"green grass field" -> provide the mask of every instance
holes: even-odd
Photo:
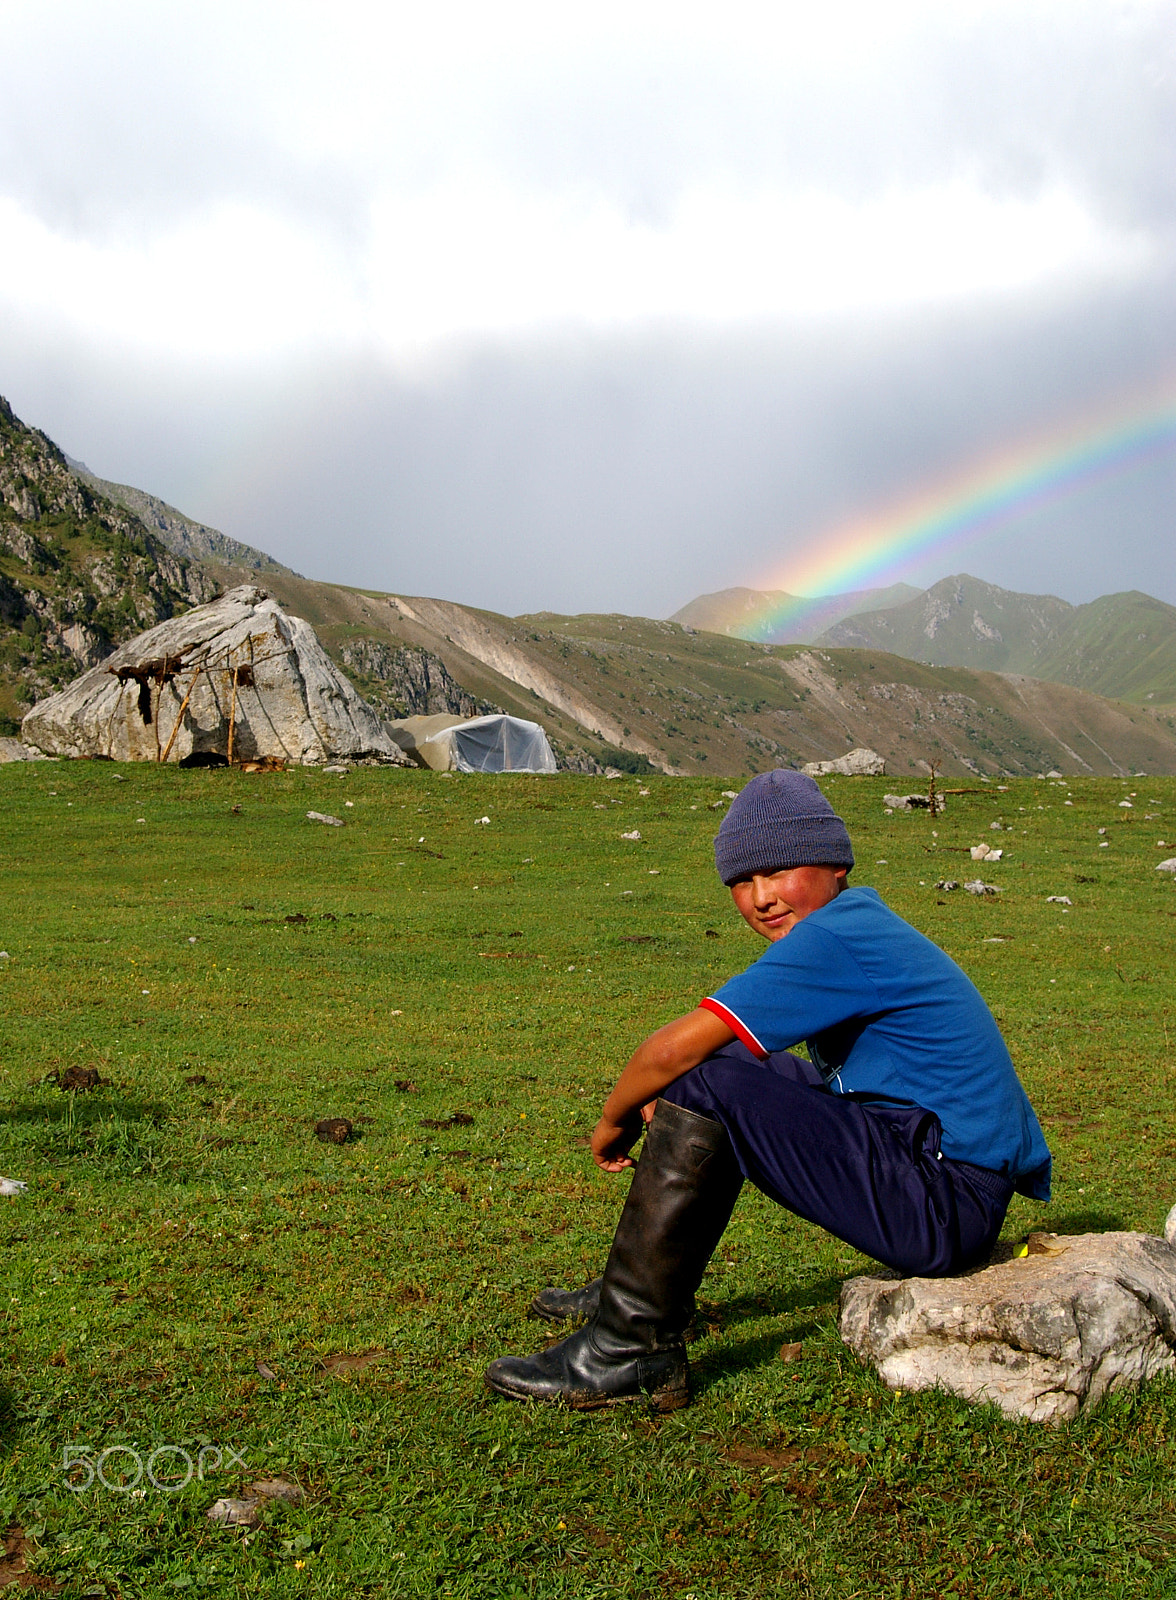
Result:
[[[600,1268],[627,1180],[599,1174],[584,1147],[604,1094],[635,1042],[759,954],[710,866],[722,779],[603,780],[450,777],[386,770],[258,776],[68,762],[0,767],[4,879],[0,957],[1,1172],[30,1182],[24,1198],[0,1203],[5,1253],[2,1526],[23,1530],[29,1570],[69,1595],[378,1596],[676,1597],[1162,1596],[1176,1593],[1176,1382],[1161,1381],[1061,1430],[1019,1425],[942,1395],[892,1395],[842,1347],[835,1328],[838,1285],[867,1261],[747,1190],[703,1287],[692,1409],[655,1420],[639,1405],[587,1417],[491,1401],[480,1381],[487,1360],[544,1342],[524,1311],[536,1287],[580,1282]],[[863,881],[944,946],[975,979],[1000,1019],[1056,1154],[1053,1205],[1015,1201],[1005,1231],[1159,1228],[1176,1195],[1176,1123],[1169,1038],[1176,890],[1156,841],[1176,834],[1176,779],[1014,783],[951,799],[945,816],[883,814],[884,780],[832,780],[825,787],[850,824]],[[306,1499],[267,1507],[252,1534],[211,1524],[210,1503],[275,1474],[298,1480]],[[1004,887],[994,900],[935,890],[936,880],[977,874]],[[976,869],[961,847],[994,838],[992,821],[1007,823],[1000,865]],[[341,1148],[316,1141],[315,1120],[338,1114],[359,1136]],[[102,1086],[71,1095],[52,1078],[72,1067],[98,1067]],[[175,1492],[172,1481],[204,1450],[205,1475]],[[346,818],[342,830],[308,823],[311,808]],[[160,1488],[134,1476],[152,1452]],[[106,1482],[82,1487],[101,1452]]]

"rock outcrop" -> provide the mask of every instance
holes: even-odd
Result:
[[[19,740],[8,737],[0,737],[0,763],[4,763],[45,759],[43,752]]]
[[[201,754],[244,760],[269,758],[314,765],[341,757],[378,757],[400,766],[408,763],[374,713],[330,660],[308,623],[286,614],[258,588],[241,585],[215,601],[167,621],[134,638],[60,692],[36,704],[21,724],[23,741],[51,755],[107,756],[117,760],[180,760]]]
[[[42,434],[22,424],[0,396],[0,553],[8,558],[8,572],[0,582],[0,620],[24,628],[25,639],[41,641],[41,659],[55,651],[86,664],[130,634],[171,616],[177,607],[211,599],[217,586],[198,565],[176,556],[122,507],[112,503],[74,475],[61,451]]]
[[[290,570],[264,552],[225,535],[218,530],[197,522],[155,496],[129,485],[118,484],[98,477],[85,464],[66,455],[64,459],[72,472],[99,495],[130,512],[175,555],[189,562],[214,562],[224,566],[241,568],[260,576],[270,572],[290,575]]]
[[[889,1387],[908,1391],[940,1387],[972,1401],[993,1403],[1008,1414],[1037,1422],[1062,1422],[1095,1405],[1107,1392],[1131,1386],[1176,1367],[1176,1248],[1164,1239],[1140,1233],[1121,1232],[1070,1236],[1034,1235],[1027,1255],[947,1279],[859,1277],[842,1286],[840,1320],[841,1337],[862,1360],[872,1364]]]
[[[809,776],[817,778],[829,775],[860,776],[885,776],[885,759],[868,747],[859,747],[850,751],[844,756],[834,759],[810,762],[803,766],[802,771]]]
[[[468,693],[454,680],[439,657],[426,650],[394,645],[379,639],[361,636],[346,638],[337,650],[344,666],[359,682],[365,697],[383,717],[392,720],[413,716],[452,715],[467,719],[489,714],[502,714],[501,708]]]

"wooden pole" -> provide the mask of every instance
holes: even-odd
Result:
[[[166,746],[159,759],[161,763],[166,763],[180,728],[184,713],[188,705],[194,688],[203,670],[202,666],[197,668],[179,709],[176,721]]]

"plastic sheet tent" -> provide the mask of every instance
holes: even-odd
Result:
[[[417,716],[385,724],[386,730],[405,753],[421,764],[438,771],[554,773],[557,769],[554,753],[543,728],[536,723],[500,713],[471,719],[445,715]]]

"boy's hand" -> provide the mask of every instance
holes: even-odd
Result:
[[[636,1139],[642,1127],[641,1117],[631,1118],[621,1125],[602,1117],[595,1128],[591,1140],[593,1159],[602,1170],[611,1173],[617,1173],[636,1165],[627,1152]]]
[[[606,1102],[591,1141],[593,1157],[600,1169],[615,1174],[635,1164],[626,1154],[642,1129],[642,1120],[650,1122],[657,1099],[664,1088],[735,1038],[733,1031],[711,1011],[702,1007],[664,1026],[639,1045]]]

